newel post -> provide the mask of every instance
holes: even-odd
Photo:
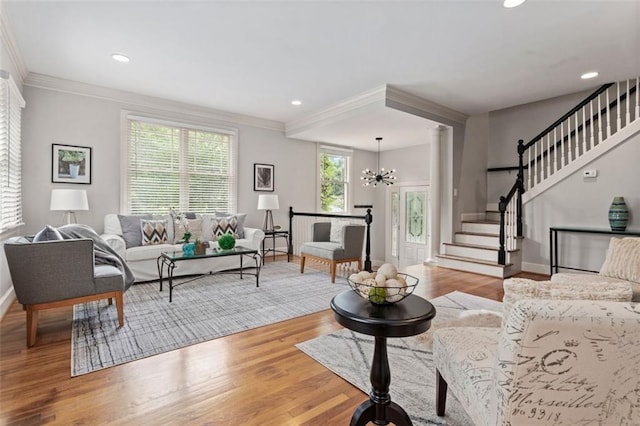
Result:
[[[292,224],[294,215],[293,208],[291,205],[289,208],[289,231],[288,246],[287,250],[289,255],[293,254],[293,244],[292,240],[293,232]]]
[[[499,243],[498,264],[502,265],[506,265],[505,237],[505,213],[507,205],[505,196],[501,196],[499,203],[500,222],[499,235]]]
[[[525,150],[524,143],[521,138],[518,142],[518,147],[517,149],[519,158],[517,179],[518,185],[517,198],[516,205],[517,223],[516,221],[517,229],[517,236],[523,236],[522,209],[522,195],[524,192],[524,168],[523,159]]]
[[[364,270],[369,271],[367,272],[372,272],[372,268],[370,256],[370,226],[372,222],[372,218],[371,209],[367,209],[367,212],[365,216],[366,230],[366,242],[365,255]]]

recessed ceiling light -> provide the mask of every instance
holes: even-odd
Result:
[[[129,57],[126,56],[126,55],[118,53],[115,53],[110,56],[114,59],[114,60],[119,62],[126,63],[130,61]]]
[[[292,99],[291,104],[295,106],[299,106],[303,103],[299,100],[293,100]]]
[[[503,5],[503,7],[508,8],[513,8],[518,6],[525,2],[527,0],[504,0]]]
[[[592,72],[587,72],[581,75],[581,79],[591,79],[596,77],[600,74],[596,71],[590,71]]]

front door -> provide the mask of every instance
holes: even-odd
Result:
[[[390,231],[388,259],[401,270],[410,265],[421,264],[428,258],[428,238],[427,234],[428,224],[427,208],[428,192],[428,186],[408,186],[393,189],[390,193],[390,220],[389,227]]]

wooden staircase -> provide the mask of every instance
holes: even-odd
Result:
[[[450,243],[444,243],[444,253],[437,256],[438,260],[438,266],[446,268],[459,270],[502,278],[509,277],[521,271],[521,238],[517,238],[516,249],[507,251],[507,263],[501,266],[498,262],[499,240],[499,213],[496,205],[488,205],[486,212],[475,216],[481,216],[471,220],[462,221],[462,231],[454,234],[454,241]]]

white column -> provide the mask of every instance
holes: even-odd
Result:
[[[429,209],[429,227],[430,231],[429,242],[429,257],[426,263],[435,264],[439,261],[436,257],[439,253],[440,249],[441,207],[441,186],[440,182],[441,168],[441,142],[443,130],[443,126],[439,126],[431,130],[430,153],[430,181],[429,192],[430,196]]]

